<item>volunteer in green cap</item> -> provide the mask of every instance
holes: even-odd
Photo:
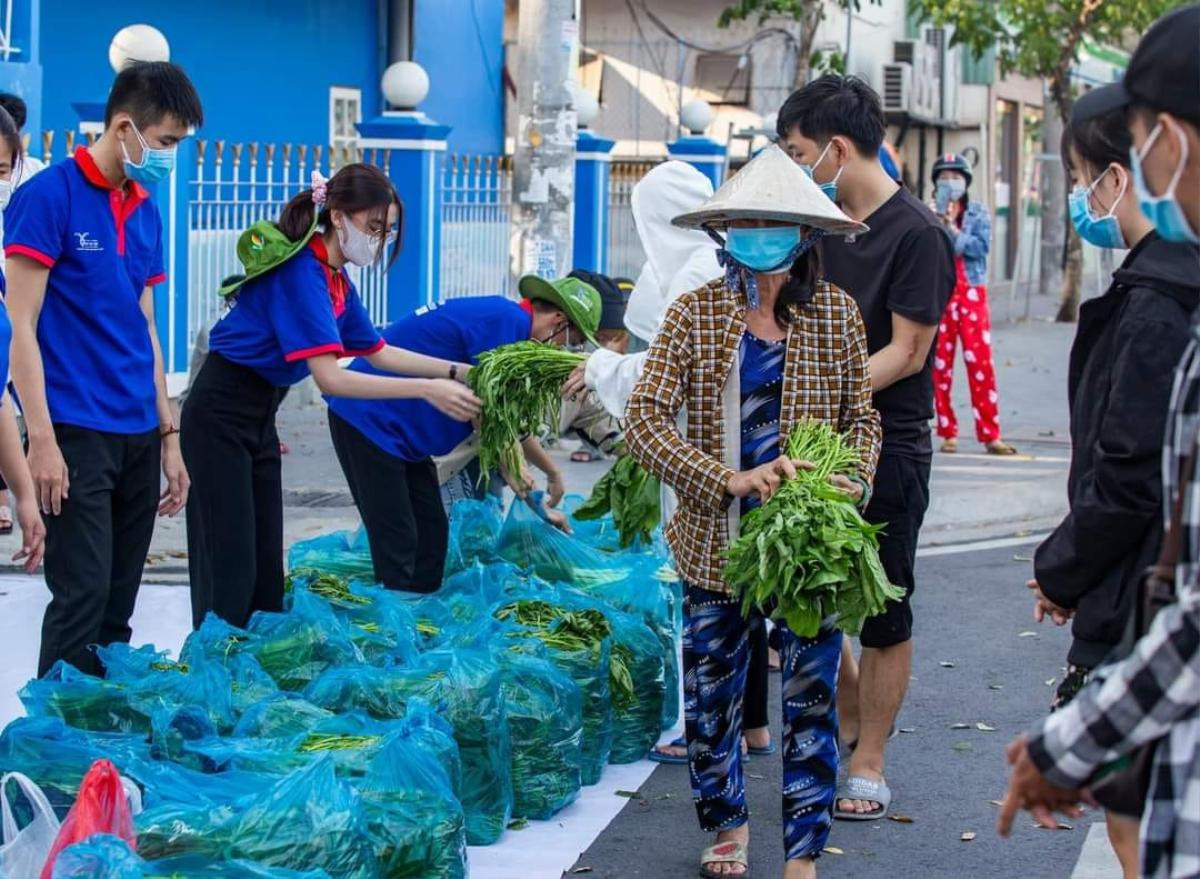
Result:
[[[243,234],[237,246],[246,277],[220,291],[229,298],[229,308],[210,332],[208,355],[184,404],[181,421],[182,455],[194,481],[187,508],[189,568],[194,624],[198,626],[210,610],[235,626],[244,626],[254,611],[281,611],[284,585],[281,461],[274,416],[285,391],[311,374],[323,393],[336,397],[416,398],[427,401],[450,419],[466,422],[479,413],[479,401],[462,383],[469,368],[462,360],[440,360],[389,345],[380,337],[347,274],[347,263],[365,267],[383,258],[402,210],[395,188],[379,169],[363,164],[349,164],[327,181],[314,174],[313,187],[296,195],[276,222],[258,222]],[[378,368],[375,376],[340,369],[338,358],[360,354]]]
[[[448,521],[442,501],[435,457],[446,456],[471,440],[471,427],[448,417],[422,400],[355,400],[330,398],[330,429],[334,446],[367,533],[377,581],[389,588],[419,592],[434,592],[441,585],[448,540]],[[408,349],[448,361],[475,363],[481,353],[507,344],[530,339],[559,346],[570,346],[593,340],[602,309],[599,294],[592,286],[572,277],[551,281],[527,275],[519,281],[522,303],[498,296],[455,298],[439,306],[425,308],[395,323],[383,332],[384,341],[394,344],[401,340]],[[550,477],[549,493],[552,506],[563,493],[553,465],[534,440],[524,445],[527,456]],[[373,374],[377,369],[365,358],[358,358],[348,369],[353,373]],[[524,495],[523,474],[505,474],[506,479]],[[475,457],[467,451],[464,463]]]

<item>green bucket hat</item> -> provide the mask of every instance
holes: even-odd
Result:
[[[519,280],[518,289],[521,295],[527,299],[544,301],[562,310],[591,344],[600,347],[594,335],[599,327],[602,305],[600,294],[593,286],[577,278],[569,277],[549,281],[534,275],[526,275]]]
[[[237,255],[244,268],[244,277],[230,285],[220,288],[219,295],[226,297],[234,293],[245,283],[272,270],[292,258],[307,246],[317,229],[316,217],[306,233],[299,240],[291,241],[273,222],[266,220],[256,222],[239,236],[237,247]]]

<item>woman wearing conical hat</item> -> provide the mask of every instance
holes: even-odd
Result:
[[[832,481],[862,504],[868,494],[882,438],[878,414],[872,409],[866,338],[859,311],[850,296],[823,280],[815,242],[823,235],[862,232],[866,228],[845,216],[782,150],[772,145],[698,208],[674,219],[676,226],[704,229],[718,241],[726,277],[678,298],[670,307],[626,410],[629,453],[679,494],[679,509],[665,531],[685,587],[684,668],[689,769],[701,827],[717,837],[700,855],[701,877],[748,876],[748,820],[740,744],[750,625],[723,579],[724,553],[738,533],[740,516],[764,501],[804,463],[779,456],[790,431],[805,420],[829,423],[858,453],[857,466]],[[838,743],[834,697],[842,637],[829,618],[813,639],[796,636],[782,621],[784,798],[783,825],[787,879],[811,878],[830,829],[838,767]]]

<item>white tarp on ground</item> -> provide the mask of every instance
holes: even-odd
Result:
[[[471,878],[476,879],[558,879],[629,801],[615,791],[637,791],[656,765],[644,760],[634,765],[608,767],[600,783],[584,789],[579,800],[547,822],[531,822],[525,830],[508,832],[496,846],[470,848]],[[48,595],[41,577],[0,576],[0,727],[24,713],[16,692],[36,673],[41,621]],[[156,647],[176,653],[190,629],[191,614],[188,591],[181,587],[147,585],[142,587],[132,623],[134,644],[153,643]]]

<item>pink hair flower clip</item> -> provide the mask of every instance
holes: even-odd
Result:
[[[319,171],[313,170],[311,174],[311,184],[312,196],[314,204],[319,207],[324,206],[327,200],[327,189],[328,179],[322,175]]]

